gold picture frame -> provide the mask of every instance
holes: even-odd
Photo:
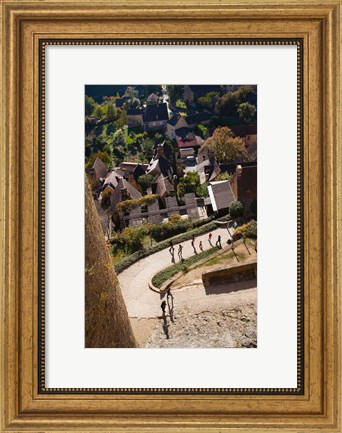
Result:
[[[235,3],[228,1],[180,1],[160,0],[158,6],[148,1],[69,2],[2,0],[2,110],[0,235],[1,277],[1,335],[2,431],[157,431],[274,431],[321,431],[341,432],[341,291],[340,282],[341,201],[338,196],[341,187],[340,16],[341,1],[272,2],[268,0],[262,4],[248,0]],[[73,393],[60,389],[58,393],[44,391],[42,385],[44,355],[40,345],[45,311],[39,310],[44,292],[40,287],[46,264],[41,260],[40,241],[46,227],[41,217],[44,205],[44,191],[41,187],[44,177],[44,153],[40,147],[44,135],[41,90],[41,47],[46,43],[82,44],[89,40],[100,45],[114,39],[129,44],[141,44],[147,40],[157,44],[177,39],[200,44],[209,39],[251,41],[299,40],[302,47],[302,104],[300,116],[303,131],[302,186],[304,193],[302,206],[303,254],[303,339],[304,343],[303,386],[298,393],[194,393],[190,391],[183,393],[140,393],[138,389],[129,392],[107,393],[102,388],[90,394],[86,388]]]

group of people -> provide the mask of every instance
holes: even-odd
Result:
[[[182,250],[183,252],[183,246],[180,244],[179,243],[178,250],[178,256],[180,261],[183,261]],[[174,253],[175,249],[173,245],[173,241],[171,239],[169,245],[169,251],[172,257],[174,256]]]
[[[183,261],[183,245],[179,243],[178,248],[178,256],[180,261]],[[174,256],[175,248],[172,240],[170,240],[169,245],[169,251],[172,257]],[[215,244],[218,248],[222,248],[221,239],[221,235],[218,235],[218,236],[217,240]],[[193,234],[191,241],[191,245],[195,252],[197,254],[195,246],[195,242],[196,238]],[[211,247],[212,245],[213,247],[212,240],[212,233],[208,233],[208,241]],[[198,246],[201,252],[203,252],[204,251],[203,247],[203,243],[201,239]],[[227,243],[231,243],[231,239],[228,239]]]

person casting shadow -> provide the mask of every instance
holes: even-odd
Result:
[[[167,317],[166,316],[164,312],[162,317],[163,319],[163,330],[167,340],[168,338],[169,340],[169,325],[167,321]]]
[[[167,302],[169,313],[170,319],[173,324],[174,322],[174,309],[173,296],[170,291],[170,289],[169,288],[167,295]],[[171,302],[170,300],[171,297]]]

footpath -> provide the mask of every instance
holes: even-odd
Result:
[[[168,248],[160,251],[138,261],[118,275],[121,289],[130,318],[158,318],[161,314],[161,296],[149,289],[149,281],[155,274],[168,266],[172,265],[172,258]],[[215,245],[219,235],[221,236],[221,242],[223,246],[230,237],[226,228],[218,228],[212,231],[212,245]],[[204,251],[211,248],[208,239],[208,233],[199,236],[195,238],[195,247],[199,253],[199,242],[202,241]],[[183,247],[183,258],[185,259],[195,254],[191,244],[191,239],[181,243]],[[177,264],[178,258],[177,252],[178,250],[178,244],[174,244],[175,250],[175,259]]]

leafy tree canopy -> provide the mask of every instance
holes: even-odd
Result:
[[[86,95],[85,98],[85,114],[88,116],[92,114],[95,106],[96,104],[93,98]]]
[[[215,111],[221,115],[228,116],[233,116],[237,114],[237,110],[240,104],[244,102],[249,102],[250,98],[251,100],[254,93],[253,87],[249,86],[242,86],[234,92],[229,92],[224,95],[216,102],[215,107]]]
[[[202,147],[207,147],[214,155],[219,162],[224,163],[235,160],[242,160],[247,161],[249,160],[249,156],[246,149],[245,144],[240,137],[234,137],[232,132],[230,128],[226,127],[219,127],[213,133],[212,137],[208,138]]]
[[[177,190],[177,192],[178,196],[182,197],[187,193],[196,193],[197,188],[200,187],[200,181],[199,174],[196,172],[187,172],[185,176],[178,181]]]
[[[242,122],[246,124],[250,124],[254,119],[256,112],[256,108],[254,105],[247,102],[245,102],[240,104],[237,110],[237,112]]]
[[[111,167],[112,161],[110,155],[106,152],[97,152],[92,154],[91,154],[86,163],[86,168],[91,168],[97,158],[101,159],[107,166],[107,167]]]
[[[216,92],[210,92],[205,95],[206,96],[201,97],[198,99],[198,103],[204,107],[209,108],[210,108],[215,104],[216,98],[214,98],[218,96],[218,93]]]

